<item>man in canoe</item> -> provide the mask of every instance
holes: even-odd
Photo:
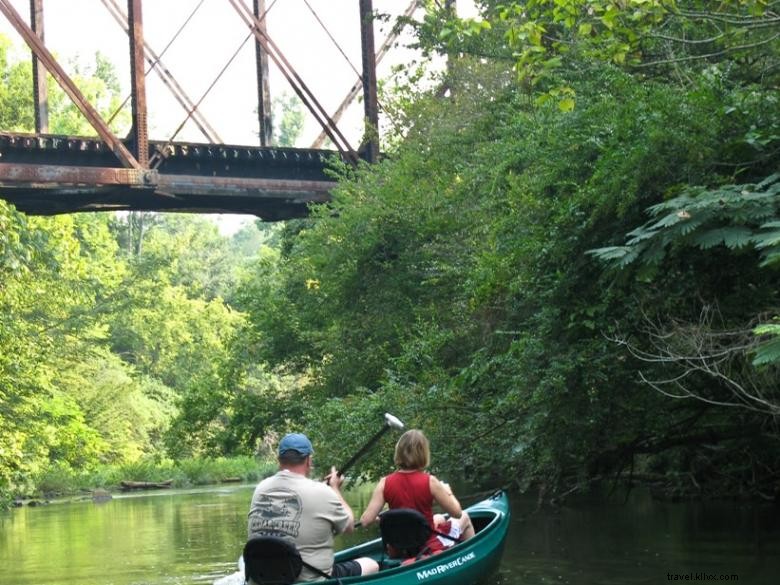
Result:
[[[333,534],[348,533],[354,529],[354,513],[339,491],[344,479],[333,468],[324,483],[308,479],[312,466],[313,449],[308,437],[299,433],[291,433],[281,439],[278,449],[279,471],[274,475],[261,481],[254,491],[248,518],[248,538],[268,535],[279,536],[294,542],[303,561],[334,577],[343,577],[364,575],[376,572],[379,568],[377,562],[369,558],[361,558],[334,564]],[[304,567],[299,579],[304,581],[319,579],[318,575]]]
[[[430,464],[430,448],[428,440],[421,430],[412,429],[404,433],[399,439],[395,448],[394,461],[398,469],[379,481],[360,520],[363,526],[367,526],[376,520],[386,503],[390,509],[405,508],[415,509],[425,516],[430,527],[440,533],[447,534],[452,538],[447,538],[433,534],[425,545],[429,553],[439,552],[450,546],[455,542],[469,539],[474,536],[475,532],[468,514],[463,511],[459,502],[448,485],[432,475],[424,471]],[[438,504],[451,518],[447,519],[442,515],[433,515],[433,503]]]

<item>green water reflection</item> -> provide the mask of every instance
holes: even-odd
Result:
[[[614,584],[635,585],[639,584],[733,582],[755,585],[774,585],[780,581],[780,508],[774,505],[762,506],[716,503],[659,503],[637,493],[629,503],[584,503],[554,511],[528,512],[534,509],[533,503],[515,498],[513,505],[515,515],[502,565],[494,584]]]
[[[589,504],[552,512],[533,512],[533,502],[518,498],[513,499],[513,522],[501,569],[487,581],[491,585],[514,585],[540,583],[648,584],[674,582],[674,574],[737,575],[740,582],[760,585],[777,583],[780,572],[780,512],[777,507],[745,507],[734,505],[661,504],[640,497],[627,504]],[[185,492],[170,491],[116,498],[100,505],[89,502],[52,504],[44,507],[16,509],[0,515],[0,585],[149,585],[210,583],[216,578],[232,572],[245,537],[246,517],[253,486],[233,486]],[[358,512],[366,505],[371,488],[348,493],[349,501]],[[340,547],[348,546],[363,537],[365,533],[337,541]]]

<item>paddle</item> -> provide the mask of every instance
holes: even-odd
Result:
[[[371,448],[388,430],[392,429],[403,430],[405,425],[396,417],[388,413],[384,413],[384,419],[385,423],[381,429],[357,452],[345,463],[337,470],[338,476],[343,476],[349,468],[353,466],[355,462]]]

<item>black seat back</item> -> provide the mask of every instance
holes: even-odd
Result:
[[[245,578],[248,583],[251,579],[256,585],[290,585],[298,579],[304,564],[299,553],[293,544],[279,537],[273,536],[260,536],[251,539],[244,545],[243,556],[245,567]]]
[[[384,511],[379,518],[380,533],[385,548],[392,557],[415,557],[424,551],[425,544],[433,532],[424,515],[417,510],[404,508],[400,508]]]

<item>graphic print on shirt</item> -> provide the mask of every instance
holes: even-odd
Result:
[[[250,529],[252,536],[269,535],[281,535],[295,538],[299,535],[302,504],[299,496],[293,492],[275,492],[274,494],[262,494],[257,501],[250,522]]]

